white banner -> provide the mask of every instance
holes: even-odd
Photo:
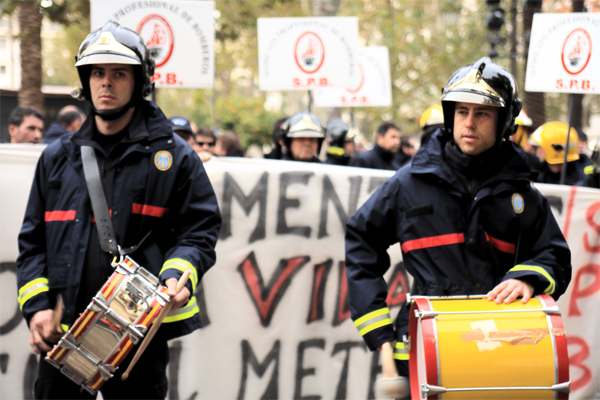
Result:
[[[600,15],[592,13],[573,13],[547,14],[535,13],[533,20],[526,73],[525,90],[530,92],[587,93],[600,93],[600,52],[598,48],[600,44]]]
[[[110,0],[90,0],[92,30],[100,28],[112,20],[139,33],[156,61],[156,69],[153,79],[157,87],[186,88],[212,88],[214,76],[214,1],[135,1]]]
[[[373,398],[373,384],[380,370],[378,353],[369,352],[349,317],[344,263],[344,226],[347,219],[392,172],[294,162],[227,158],[212,160],[205,165],[219,202],[223,219],[217,250],[217,263],[204,278],[196,293],[205,327],[184,338],[170,341],[171,361],[168,371],[170,386],[169,398],[224,399],[287,398]],[[596,190],[547,185],[538,185],[549,199],[556,217],[570,244],[573,257],[573,278],[568,290],[559,301],[569,345],[572,399],[593,398],[599,386],[600,338],[598,334],[600,319],[600,192]],[[24,211],[35,164],[41,146],[23,147],[0,146],[0,188],[11,196],[0,196],[0,213],[3,229],[10,233],[0,242],[0,301],[0,356],[3,361],[0,377],[0,398],[24,398],[30,394],[37,362],[28,344],[28,330],[18,310],[14,260],[17,254],[17,233]],[[387,301],[395,318],[409,286],[398,245],[389,249],[393,264],[386,276],[390,289]]]
[[[316,17],[312,18],[258,18],[259,85],[261,90],[305,90],[323,87],[350,87],[357,83],[359,76],[357,64],[358,19],[354,17]]]
[[[367,107],[392,106],[392,95],[390,71],[389,56],[389,52],[387,47],[361,47],[358,52],[358,61],[359,83],[355,86],[343,88],[319,88],[315,90],[315,106],[320,107]]]

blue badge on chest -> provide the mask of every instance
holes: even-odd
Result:
[[[155,166],[161,171],[166,171],[172,166],[173,158],[170,152],[166,151],[160,151],[156,153],[154,160]]]
[[[524,208],[524,200],[523,198],[520,194],[516,193],[514,193],[511,200],[513,209],[516,214],[519,214],[523,212]]]

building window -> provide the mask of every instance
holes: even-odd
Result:
[[[2,75],[6,74],[6,67],[4,66],[0,66],[0,75]]]

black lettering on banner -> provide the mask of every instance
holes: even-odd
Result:
[[[267,286],[264,285],[263,277],[257,264],[254,252],[251,252],[245,260],[239,265],[237,269],[240,273],[254,305],[256,307],[262,326],[268,327],[277,306],[290,284],[292,279],[299,270],[310,260],[310,256],[303,256],[280,260],[279,265],[271,277]]]
[[[6,373],[7,368],[10,356],[8,354],[2,353],[4,354],[0,354],[0,371],[2,374]]]
[[[363,341],[357,342],[348,341],[350,342],[344,342],[336,343],[332,352],[332,357],[341,352],[346,352],[340,377],[336,391],[335,400],[342,400],[347,398],[347,387],[349,364],[350,356],[350,352],[352,348],[361,347],[364,351],[368,351],[366,345]]]
[[[200,281],[197,286],[194,295],[199,308],[199,316],[201,320],[202,324],[202,328],[205,328],[210,325],[210,321],[207,308],[206,299],[205,293],[202,281]]]
[[[14,304],[15,310],[13,316],[6,322],[0,326],[0,335],[6,335],[14,329],[23,321],[23,317],[19,307],[18,303],[15,298]],[[4,272],[10,272],[14,273],[16,278],[17,270],[17,265],[13,262],[4,262],[0,264],[0,274]],[[6,277],[2,278],[6,280]]]
[[[327,222],[329,201],[332,201],[342,226],[342,230],[345,231],[345,226],[350,216],[352,216],[356,210],[362,181],[362,177],[359,176],[349,177],[350,185],[350,190],[348,206],[348,213],[346,213],[331,181],[329,176],[325,175],[323,179],[323,187],[321,205],[319,220],[319,224],[318,239],[328,236],[327,229]]]
[[[311,226],[294,226],[290,227],[287,225],[285,213],[287,208],[299,208],[300,204],[299,199],[286,198],[288,185],[299,184],[307,185],[310,178],[315,173],[311,172],[287,172],[280,175],[279,196],[277,215],[276,234],[291,234],[306,237],[306,238],[310,237],[311,230]]]
[[[346,275],[345,262],[340,260],[338,268],[339,272],[338,290],[336,298],[336,303],[332,325],[334,327],[338,326],[350,317],[350,312],[348,300],[348,287]]]
[[[36,354],[30,354],[27,361],[23,383],[23,391],[24,399],[34,399],[34,384],[37,377],[38,362]]]
[[[371,365],[368,389],[369,388],[367,399],[375,399],[374,386],[376,380],[378,375],[381,371],[382,366],[379,361],[380,359],[380,351],[372,351]]]
[[[550,206],[558,211],[558,213],[562,215],[563,209],[563,202],[561,197],[557,196],[552,196],[548,195],[544,197],[546,197]]]
[[[325,289],[329,273],[333,263],[333,259],[329,259],[322,264],[315,265],[314,269],[313,288],[312,286],[311,302],[307,319],[307,324],[319,320],[323,319],[324,313],[324,301]]]
[[[371,177],[368,188],[368,193],[371,193],[381,185],[387,178],[383,177]]]
[[[318,348],[324,351],[325,345],[325,339],[310,339],[299,343],[297,350],[296,366],[295,381],[295,385],[293,399],[314,400],[321,400],[321,395],[311,395],[303,396],[301,395],[302,389],[302,379],[307,376],[315,375],[315,368],[304,368],[304,354],[306,349],[311,348]]]
[[[232,225],[232,215],[231,210],[233,197],[235,197],[247,216],[249,215],[252,209],[257,202],[259,203],[259,212],[257,224],[249,239],[248,244],[257,240],[264,239],[266,235],[266,217],[267,195],[268,172],[264,172],[251,192],[247,197],[235,180],[229,173],[225,172],[224,177],[224,185],[223,198],[221,204],[222,225],[219,234],[219,239],[223,240],[232,235],[231,229]]]
[[[172,342],[169,347],[168,379],[169,385],[168,399],[171,400],[179,399],[180,397],[178,391],[178,375],[179,371],[180,359],[182,348],[181,341],[176,340]]]
[[[252,370],[260,377],[262,377],[271,363],[274,363],[274,366],[272,375],[265,391],[261,397],[261,399],[278,399],[278,381],[281,344],[279,340],[276,341],[262,363],[258,361],[248,341],[244,339],[241,343],[242,351],[242,373],[240,387],[238,394],[237,399],[240,400],[245,398],[246,385],[248,377],[248,365],[252,366]]]

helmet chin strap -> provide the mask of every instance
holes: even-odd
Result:
[[[135,107],[138,102],[134,100],[132,95],[132,99],[125,105],[119,108],[114,109],[110,110],[99,110],[94,107],[93,103],[91,103],[94,114],[98,116],[102,119],[106,121],[110,121],[115,120],[120,118],[131,108]]]

